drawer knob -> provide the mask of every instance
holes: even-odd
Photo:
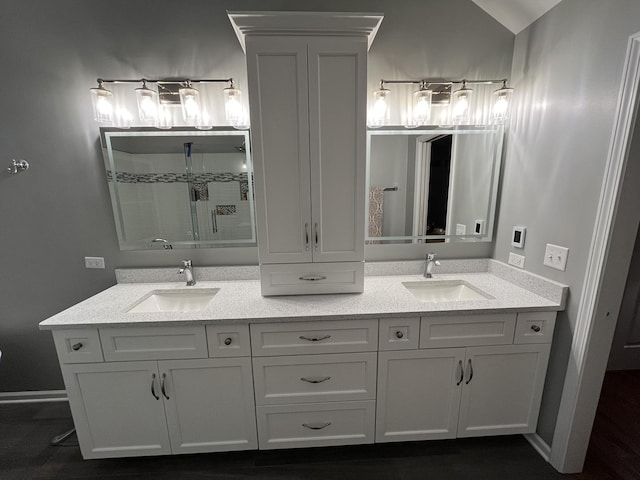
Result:
[[[325,377],[313,377],[309,378],[305,377],[301,377],[300,380],[305,382],[314,384],[321,383],[322,383],[331,379],[330,375]]]
[[[530,329],[536,333],[540,332],[541,329],[540,326],[536,325],[532,325]]]
[[[324,423],[302,424],[303,427],[313,430],[320,430],[325,428],[331,425],[331,422],[326,422]]]
[[[312,342],[316,342],[324,340],[331,338],[331,335],[317,336],[305,336],[303,335],[299,337],[300,339]]]
[[[227,337],[226,339],[225,337],[224,344],[227,346],[231,345],[232,341],[233,340],[229,337]]]
[[[84,345],[80,342],[73,344],[71,348],[72,348],[73,351],[77,351],[81,349],[83,346]]]
[[[404,337],[404,333],[401,331],[397,331],[396,334],[395,334],[398,339],[402,339]]]

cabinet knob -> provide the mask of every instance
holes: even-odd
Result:
[[[227,337],[226,339],[225,337],[224,344],[227,346],[231,345],[232,341],[233,340],[229,337]]]
[[[80,342],[73,344],[71,348],[72,348],[73,351],[77,351],[81,349],[83,346],[84,345]]]
[[[395,335],[398,339],[402,339],[404,337],[404,333],[401,331],[397,331],[395,334]]]
[[[534,325],[531,326],[531,330],[535,332],[536,333],[540,332],[541,329],[540,326],[534,324]]]

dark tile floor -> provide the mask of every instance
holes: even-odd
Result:
[[[539,480],[572,478],[559,474],[536,453],[523,437],[518,436],[370,445],[272,451],[260,451],[85,461],[81,457],[75,437],[71,437],[63,446],[49,446],[49,440],[72,426],[68,405],[64,403],[41,403],[37,404],[0,405],[0,480],[81,480],[123,480],[149,478],[156,480],[303,480],[440,480],[474,479],[481,480]]]

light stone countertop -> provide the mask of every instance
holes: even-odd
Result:
[[[199,281],[195,287],[185,287],[184,282],[156,283],[123,283],[116,285],[41,322],[39,327],[44,330],[83,327],[118,326],[171,326],[191,324],[248,323],[283,321],[303,321],[415,316],[444,315],[525,311],[555,311],[564,309],[567,287],[555,283],[560,290],[559,300],[551,300],[506,280],[494,273],[471,273],[440,274],[431,280],[417,275],[367,276],[364,281],[364,293],[352,294],[313,295],[262,297],[260,293],[260,282],[256,280],[214,281]],[[189,313],[175,312],[127,313],[128,309],[153,290],[200,289],[220,288],[218,292],[204,310]],[[417,300],[401,283],[407,281],[438,281],[442,280],[463,280],[490,295],[493,299],[451,302],[427,303]]]

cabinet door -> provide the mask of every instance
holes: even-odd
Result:
[[[314,38],[309,41],[308,53],[309,73],[309,120],[310,136],[312,228],[313,262],[364,261],[365,199],[366,95],[367,90],[366,75],[367,43],[365,38],[348,39],[342,38]]]
[[[289,263],[308,262],[312,261],[311,242],[311,225],[307,65],[307,40],[294,37],[250,37],[246,39],[248,77],[252,138],[252,151],[255,173],[256,209],[259,255],[260,263]]]
[[[171,453],[156,363],[156,361],[63,365],[62,370],[82,454],[85,459],[130,456],[158,455]]]
[[[548,344],[532,345],[520,345],[477,347],[467,348],[467,359],[465,365],[465,379],[460,409],[460,417],[458,427],[458,437],[465,437],[526,433],[535,432],[550,349]]]
[[[161,392],[164,398],[167,420],[173,453],[189,453],[257,449],[255,410],[250,358],[230,358],[228,359],[184,360],[162,361],[158,362],[161,382]]]
[[[413,351],[392,351],[379,353],[378,390],[376,424],[376,442],[384,442],[455,438],[458,419],[465,352],[463,348]]]

